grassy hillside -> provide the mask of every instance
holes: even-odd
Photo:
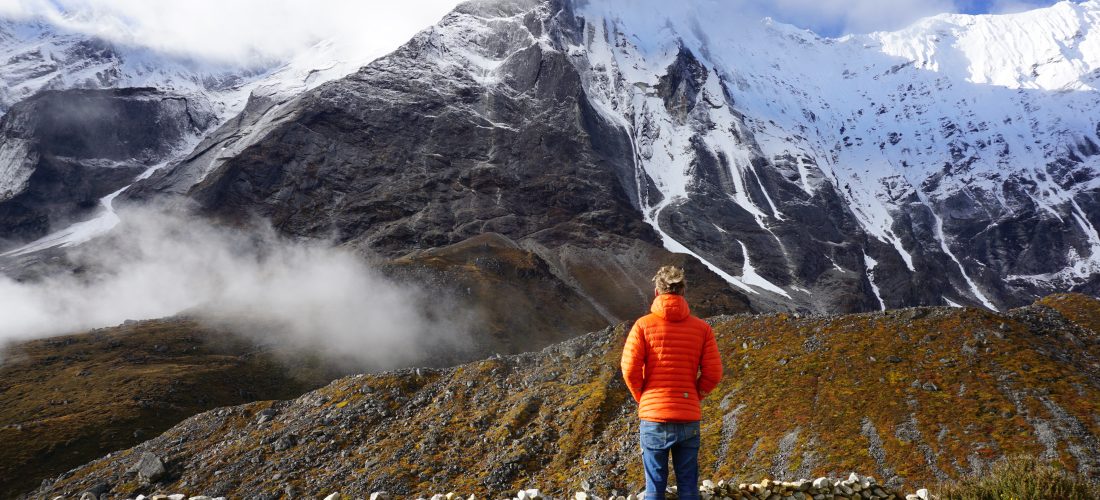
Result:
[[[910,490],[985,471],[1000,457],[1025,455],[1058,461],[1085,478],[1096,480],[1100,471],[1100,337],[1094,329],[1100,302],[1081,295],[1060,295],[1005,314],[973,309],[923,308],[841,316],[746,315],[714,318],[725,367],[725,380],[704,405],[702,476],[739,482],[769,477],[779,479],[859,472]],[[618,361],[628,323],[531,353],[486,360],[443,370],[412,370],[348,377],[291,401],[257,403],[204,413],[135,448],[93,462],[38,492],[47,495],[75,493],[93,484],[107,483],[118,493],[163,491],[276,499],[287,491],[314,496],[336,491],[359,496],[383,489],[399,495],[453,490],[485,496],[533,484],[550,493],[574,491],[581,480],[588,480],[598,492],[636,490],[643,483],[637,448],[635,406],[620,379]],[[143,450],[153,452],[166,462],[169,473],[159,483],[144,487],[124,472]],[[274,415],[269,422],[259,418],[261,410]]]
[[[255,344],[204,327],[188,319],[167,319],[141,322],[79,334],[32,341],[6,346],[0,370],[0,498],[9,498],[38,485],[40,481],[112,451],[126,448],[155,436],[189,416],[216,407],[258,400],[293,397],[330,380],[335,374],[320,372],[308,361],[300,360],[293,371]]]

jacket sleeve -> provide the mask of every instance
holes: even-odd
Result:
[[[700,363],[701,373],[697,382],[697,391],[700,397],[703,398],[715,389],[721,380],[723,373],[723,369],[713,330],[708,326],[706,331],[702,355]]]
[[[644,336],[640,323],[636,322],[629,333],[624,348],[621,359],[621,369],[626,384],[636,402],[640,402],[644,385],[644,369],[646,354],[646,348]]]

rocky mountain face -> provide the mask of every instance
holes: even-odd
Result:
[[[913,490],[940,480],[983,471],[997,458],[1022,454],[1058,460],[1088,479],[1100,474],[1100,334],[1096,331],[1100,302],[1081,295],[1061,295],[1000,314],[979,309],[919,308],[842,316],[744,315],[712,318],[725,368],[724,381],[704,403],[701,476],[750,483],[758,478],[847,477],[850,470],[870,473],[889,486]],[[113,497],[163,492],[249,498],[318,497],[337,491],[358,499],[380,490],[404,497],[430,492],[456,491],[488,498],[534,485],[557,497],[587,481],[596,495],[637,490],[642,481],[636,434],[636,406],[622,382],[618,362],[628,323],[531,353],[494,358],[446,369],[420,369],[347,377],[290,401],[262,402],[205,412],[134,448],[104,457],[46,482],[27,499],[72,495],[96,486]],[[127,471],[148,453],[163,463],[165,470],[150,481]]]
[[[12,243],[23,243],[44,236],[51,230],[87,219],[106,207],[110,208],[111,199],[143,173],[160,164],[179,149],[186,147],[215,123],[215,116],[209,103],[197,97],[188,97],[150,88],[47,91],[14,105],[0,120],[0,239]]]
[[[287,100],[253,99],[247,110],[210,137],[191,156],[123,196],[135,200],[173,192],[197,200],[207,214],[229,220],[261,215],[291,235],[334,237],[337,241],[389,259],[457,243],[492,232],[536,254],[563,283],[607,319],[628,319],[645,294],[644,274],[669,251],[689,254],[709,270],[701,280],[720,283],[757,310],[858,311],[917,305],[975,305],[994,309],[1020,305],[1055,290],[1094,290],[1100,245],[1097,202],[1095,96],[1093,69],[1100,66],[1100,38],[1087,29],[1099,20],[1100,2],[1069,3],[1014,16],[939,16],[900,32],[826,39],[776,23],[746,20],[736,12],[684,2],[655,16],[620,2],[481,0],[466,3],[394,53],[349,76]],[[624,310],[622,291],[605,300],[604,282],[641,296]],[[1011,47],[992,39],[990,32],[1010,37]]]
[[[125,192],[126,200],[149,200],[167,193],[182,193],[198,203],[207,215],[234,222],[260,215],[286,234],[304,237],[324,237],[401,267],[410,276],[447,272],[495,284],[475,306],[487,305],[490,324],[552,323],[554,328],[505,331],[529,339],[527,349],[637,315],[647,309],[652,271],[663,262],[683,260],[664,248],[657,233],[641,218],[627,133],[602,116],[586,97],[581,76],[564,53],[535,41],[553,35],[540,3],[467,3],[436,27],[420,34],[402,48],[349,77],[326,84],[287,102],[253,97],[245,112],[215,132],[189,157]],[[701,304],[714,303],[709,312],[749,310],[748,301],[700,264],[693,280]],[[527,297],[542,296],[540,286],[554,293],[518,308],[497,308],[521,289]],[[500,61],[498,77],[479,65],[488,59]],[[524,253],[523,265],[503,254]],[[716,298],[704,299],[703,291],[718,291]],[[477,286],[450,287],[462,294]]]

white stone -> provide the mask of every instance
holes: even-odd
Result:
[[[390,500],[391,496],[386,492],[373,492],[370,496],[369,500]]]
[[[183,494],[172,494],[167,496],[167,500],[184,500],[188,497],[187,496]]]
[[[586,492],[582,491],[583,492],[576,492],[574,496],[575,500],[588,500],[588,496]],[[587,484],[585,483],[587,482],[583,483],[582,482],[582,487]]]
[[[929,491],[926,489],[919,489],[916,493],[917,497],[921,499],[922,500],[931,500]]]
[[[815,479],[812,484],[813,488],[822,489],[832,488],[833,484],[832,480],[826,477],[820,477],[822,478]]]

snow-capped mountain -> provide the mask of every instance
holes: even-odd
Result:
[[[629,2],[622,0],[478,0],[466,3],[390,55],[376,61],[352,47],[324,44],[240,86],[254,97],[191,152],[119,196],[130,201],[176,193],[193,197],[209,214],[237,218],[260,213],[289,234],[331,237],[393,258],[430,248],[448,247],[489,231],[538,256],[558,280],[605,318],[625,317],[646,299],[646,267],[668,257],[668,251],[691,255],[712,272],[701,281],[723,283],[758,309],[869,310],[915,305],[974,305],[997,309],[1022,304],[1048,292],[1073,289],[1095,293],[1100,285],[1098,89],[1100,1],[1067,2],[1021,14],[990,16],[939,15],[897,32],[826,38],[775,21],[754,19],[721,2]],[[624,292],[608,300],[606,282],[618,282]]]
[[[588,90],[604,111],[631,129],[638,166],[655,182],[661,200],[647,202],[646,217],[666,235],[666,245],[704,251],[696,243],[663,227],[661,213],[697,203],[706,179],[698,165],[717,161],[719,197],[710,204],[728,204],[723,212],[757,224],[740,230],[771,235],[747,245],[715,220],[722,244],[703,257],[747,285],[781,294],[811,295],[826,273],[863,273],[881,307],[936,302],[933,297],[908,294],[930,272],[952,285],[941,289],[944,303],[972,302],[992,308],[1015,302],[1012,296],[1094,284],[1100,270],[1100,240],[1096,232],[1100,118],[1097,84],[1100,67],[1100,2],[1068,3],[1020,14],[993,16],[944,15],[926,19],[902,31],[827,39],[782,24],[739,19],[735,7],[686,2],[663,6],[660,16],[623,1],[586,2],[576,13],[586,21],[583,36],[562,49],[583,55]],[[823,245],[812,255],[789,250],[802,244],[784,237],[782,228],[807,222],[793,211],[814,201],[823,188],[837,192],[869,241],[863,242],[863,258],[840,263]],[[750,267],[755,254],[781,256],[760,272]],[[744,271],[720,262],[740,253]],[[806,270],[806,262],[824,256],[817,270]]]

